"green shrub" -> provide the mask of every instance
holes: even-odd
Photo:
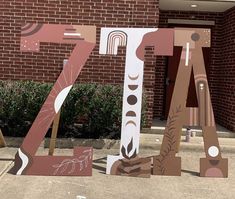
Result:
[[[51,88],[51,84],[40,83],[36,83],[28,81],[25,82],[21,81],[17,82],[5,81],[7,82],[0,81],[0,126],[3,130],[5,134],[13,136],[25,136],[31,125],[34,119],[39,111],[42,104],[49,92]]]
[[[106,137],[118,138],[120,134],[121,122],[122,96],[122,89],[118,86],[107,85],[87,84],[80,84],[74,86],[71,91],[63,106],[61,116],[62,123],[61,121],[60,126],[64,134],[65,132],[65,137],[74,137],[97,138]],[[81,125],[76,128],[73,123],[81,123]]]
[[[91,84],[78,84],[74,85],[64,103],[61,112],[61,116],[58,137],[68,137],[91,138],[119,138],[121,129],[122,103],[122,98],[123,92],[121,86]],[[18,81],[14,82],[10,81],[0,81],[0,128],[4,130],[4,135],[21,137],[19,136],[25,136],[33,122],[52,87],[52,84],[44,83],[38,83],[31,81]],[[145,117],[142,113],[142,126],[145,122]],[[144,113],[145,107],[145,103],[144,103],[142,112]]]

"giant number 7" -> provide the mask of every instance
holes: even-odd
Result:
[[[21,30],[21,51],[39,51],[40,42],[76,44],[67,63],[61,73],[49,94],[40,111],[22,144],[15,156],[15,162],[13,170],[14,173],[20,175],[63,175],[88,176],[92,174],[92,158],[93,150],[89,147],[76,147],[74,150],[74,156],[70,157],[62,156],[34,156],[50,126],[73,85],[81,71],[82,68],[96,44],[96,27],[94,26],[55,25],[49,24],[25,24]]]

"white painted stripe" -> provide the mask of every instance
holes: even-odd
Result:
[[[26,167],[27,166],[29,161],[27,156],[22,152],[20,148],[19,148],[18,152],[19,154],[20,159],[21,157],[22,162],[22,166],[21,167],[16,174],[19,175],[21,175],[23,171]]]
[[[181,24],[194,25],[206,25],[215,26],[215,21],[211,21],[199,20],[191,20],[175,19],[168,19],[168,24],[178,24],[183,25]]]
[[[151,129],[154,130],[165,130],[165,127],[160,127],[152,126]],[[202,130],[200,129],[193,129],[192,127],[191,131],[198,132],[202,132]],[[187,129],[186,128],[182,128],[182,131],[187,131]]]
[[[81,36],[81,34],[79,33],[64,33],[64,36]]]
[[[160,130],[165,130],[165,127],[162,127],[152,126],[151,129]]]
[[[76,196],[76,199],[86,199],[86,197],[84,196],[78,196],[80,195]]]
[[[190,120],[189,125],[193,125],[193,111],[191,107],[189,110],[190,112],[189,116],[190,114]]]
[[[185,65],[188,66],[189,64],[189,50],[190,46],[189,42],[187,42],[186,47],[186,60]]]

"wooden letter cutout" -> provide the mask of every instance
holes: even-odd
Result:
[[[166,175],[181,176],[181,157],[175,157],[177,150],[177,143],[181,135],[182,125],[187,124],[192,126],[199,125],[202,127],[206,158],[200,158],[200,176],[211,177],[228,177],[228,160],[222,158],[215,125],[213,112],[210,95],[204,63],[202,47],[210,47],[211,39],[211,34],[209,29],[197,29],[175,28],[175,46],[182,46],[183,48],[174,90],[171,102],[170,110],[162,144],[159,156],[155,156],[153,162],[154,160],[153,175]],[[199,107],[197,108],[186,108],[186,103],[191,73],[193,69],[196,88]]]
[[[15,162],[13,172],[18,175],[42,175],[75,176],[88,176],[92,175],[92,163],[93,149],[90,147],[74,147],[74,154],[72,157],[62,156],[35,156],[36,152],[55,117],[59,111],[63,103],[90,54],[94,48],[96,43],[96,26],[90,26],[65,25],[47,24],[26,24],[22,27],[21,34],[21,45],[20,47],[21,51],[39,51],[40,42],[75,44],[75,46],[67,63],[63,69],[41,109],[33,124],[24,140],[15,157]]]
[[[5,147],[8,145],[6,143],[3,135],[1,129],[0,130],[0,147]]]
[[[139,152],[140,127],[141,115],[142,93],[144,69],[144,64],[145,46],[153,46],[154,48],[155,55],[166,55],[170,56],[173,55],[173,39],[174,33],[173,29],[142,28],[101,28],[100,47],[100,54],[107,54],[116,55],[119,46],[126,46],[126,59],[125,66],[124,89],[123,97],[122,120],[121,138],[120,155],[118,156],[108,156],[106,174],[142,177],[150,177],[151,173],[151,158],[140,158],[138,154]]]

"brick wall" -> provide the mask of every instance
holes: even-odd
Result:
[[[85,66],[78,80],[80,82],[89,82],[119,84],[123,83],[125,55],[125,48],[120,48],[118,56],[114,57],[108,56],[100,56],[98,53],[100,28],[105,26],[112,27],[154,27],[158,26],[159,16],[158,0],[121,0],[117,1],[113,0],[99,0],[95,1],[91,0],[44,0],[46,1],[24,0],[21,1],[17,0],[0,0],[0,79],[25,80],[32,80],[50,82],[54,82],[58,76],[62,68],[63,60],[68,57],[74,45],[54,44],[43,43],[41,46],[41,51],[37,53],[23,53],[19,51],[20,43],[20,34],[21,24],[26,22],[39,23],[64,24],[70,24],[97,25],[97,43],[96,47]],[[148,126],[150,126],[152,121],[153,91],[155,80],[155,74],[154,69],[155,59],[153,55],[153,50],[149,47],[146,56],[144,84],[148,94],[147,98],[148,108],[147,112]]]
[[[218,85],[217,105],[217,121],[224,126],[234,131],[235,133],[235,7],[224,13],[224,16],[222,30],[222,38],[223,36],[222,44],[222,56],[220,68],[218,70],[219,74],[218,79],[219,84]]]
[[[224,13],[196,12],[172,11],[160,11],[160,16],[159,27],[168,27],[167,20],[170,19],[181,19],[208,20],[215,21],[215,26],[212,27],[212,35],[211,58],[211,62],[209,68],[209,72],[208,77],[212,101],[216,122],[224,126],[233,131],[235,131],[235,50],[235,23],[234,19],[235,15],[235,9],[232,9]],[[161,117],[163,110],[164,82],[164,78],[166,74],[166,58],[160,56],[157,61],[156,70],[156,76],[160,77],[156,79],[155,86],[154,109],[154,117]]]
[[[68,1],[62,0],[55,1],[49,0],[42,1],[28,0],[8,0],[10,1],[0,0],[0,79],[26,80],[31,79],[38,81],[54,82],[58,76],[62,68],[63,60],[68,57],[74,45],[71,45],[42,43],[40,53],[23,53],[19,51],[20,33],[21,24],[26,22],[41,23],[66,24],[72,24],[97,25],[97,45],[90,58],[86,64],[78,80],[80,82],[91,82],[117,84],[123,84],[125,53],[125,48],[120,48],[118,55],[114,57],[98,55],[99,38],[100,28],[105,26],[114,27],[154,27],[158,26],[159,20],[159,15],[158,0],[122,0],[118,1],[110,0],[72,0]],[[234,52],[230,50],[234,48],[235,27],[234,14],[234,8],[224,13],[193,12],[171,11],[160,11],[160,23],[159,27],[167,27],[167,19],[188,19],[213,20],[217,23],[212,30],[212,54],[209,77],[209,81],[216,121],[231,130],[235,131],[235,108],[234,85],[235,79]],[[153,48],[146,48],[146,55],[144,85],[147,93],[147,101],[148,107],[147,112],[148,126],[151,124],[152,114],[156,117],[160,117],[163,111],[164,93],[164,85],[166,69],[166,58],[162,57],[155,58],[153,55]]]

